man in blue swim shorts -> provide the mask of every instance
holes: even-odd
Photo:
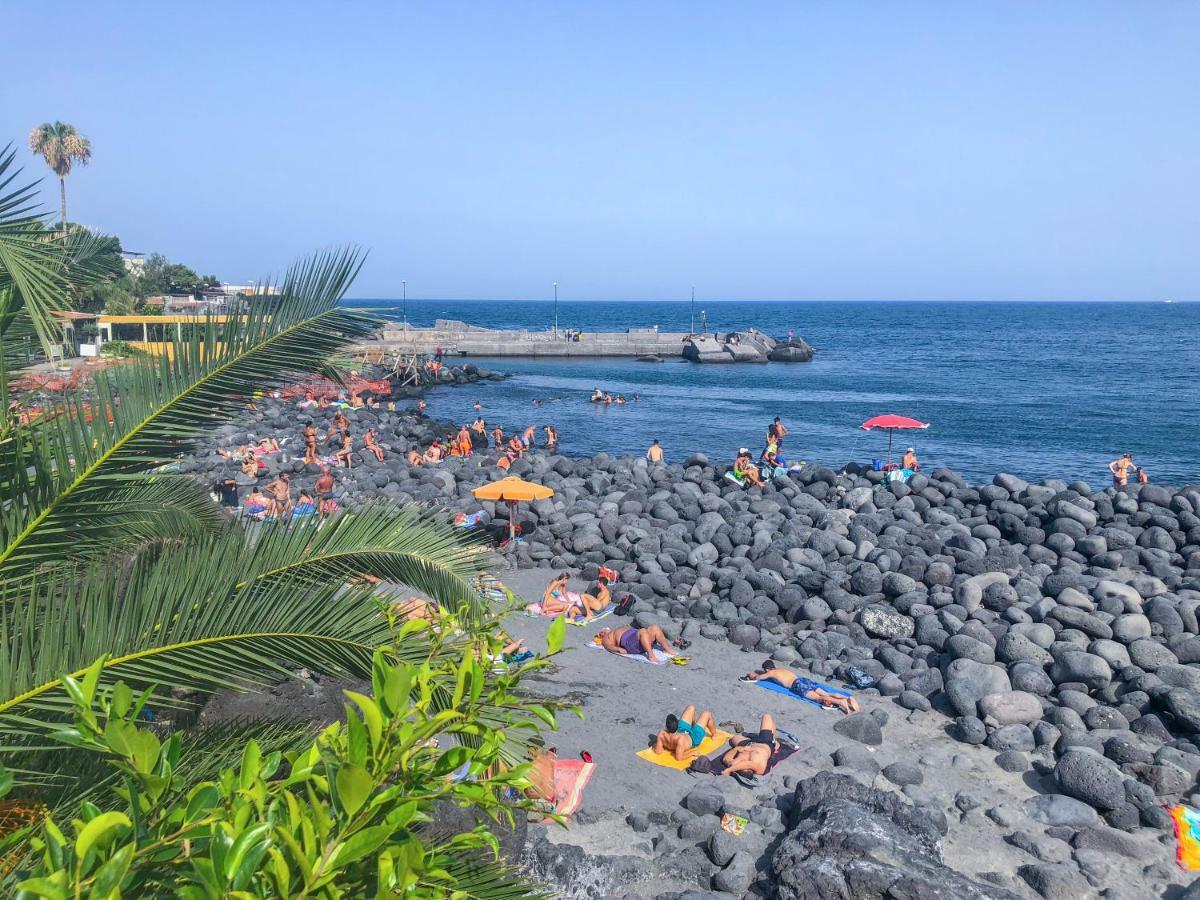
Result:
[[[745,675],[740,680],[752,682],[766,680],[780,684],[798,696],[817,702],[826,707],[835,707],[847,714],[859,712],[861,708],[855,698],[829,692],[823,686],[784,667],[775,666],[771,660],[765,660],[761,671]]]
[[[670,752],[676,760],[684,760],[695,756],[699,747],[705,739],[716,732],[715,722],[711,711],[705,710],[697,716],[695,706],[689,705],[679,717],[672,714],[667,716],[664,730],[659,732],[654,743],[655,753]]]

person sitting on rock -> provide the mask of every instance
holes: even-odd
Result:
[[[920,471],[920,466],[917,456],[913,447],[908,447],[902,459],[902,468],[914,472]]]
[[[661,661],[655,651],[656,646],[668,659],[674,656],[666,636],[659,626],[654,625],[641,628],[622,626],[615,629],[609,628],[601,628],[595,640],[607,651],[620,655],[644,655],[652,662],[657,663]]]
[[[1131,452],[1126,452],[1123,456],[1109,463],[1108,467],[1113,477],[1113,486],[1118,488],[1127,486],[1130,473],[1135,467]]]
[[[739,480],[754,486],[762,486],[762,481],[759,469],[751,461],[750,454],[748,448],[741,448],[735,460],[733,473]]]
[[[859,712],[861,708],[855,698],[832,693],[826,690],[819,684],[784,667],[777,667],[770,659],[763,662],[761,671],[745,675],[740,680],[749,682],[762,681],[772,681],[788,689],[798,696],[817,702],[826,707],[835,707],[847,714]]]
[[[423,464],[424,459],[421,453],[416,446],[411,447],[406,455],[406,459],[411,466],[419,466]]]
[[[445,452],[440,441],[435,439],[424,454],[424,462],[432,464],[440,463],[445,456]]]
[[[714,770],[714,774],[723,775],[734,775],[738,773],[747,773],[759,776],[765,775],[769,769],[772,756],[781,748],[776,736],[776,726],[771,714],[764,714],[760,721],[760,728],[757,734],[736,736],[730,739],[731,748],[720,757],[720,770]]]
[[[473,422],[471,426],[472,430],[481,435],[486,435],[486,425],[485,420],[480,416],[478,416]]]
[[[340,438],[343,432],[349,428],[349,420],[340,409],[334,416],[332,422],[331,427],[326,436],[326,443],[330,443],[336,438]]]
[[[382,462],[384,459],[384,450],[378,443],[374,428],[369,428],[364,436],[364,445],[366,449],[375,455],[377,461]]]
[[[317,508],[313,496],[306,490],[301,490],[298,495],[296,504],[292,507],[291,514],[292,519],[301,518],[305,518],[316,514]]]
[[[685,760],[696,756],[705,739],[716,733],[715,721],[711,711],[705,710],[697,716],[695,705],[690,705],[678,716],[671,714],[666,717],[665,727],[656,737],[653,748],[655,753],[669,752],[676,760]]]
[[[525,451],[525,446],[518,435],[514,435],[509,440],[507,444],[507,452],[516,458],[521,458]]]
[[[342,441],[341,446],[334,456],[347,468],[352,468],[353,452],[353,441],[349,428],[342,432],[341,439]]]
[[[252,478],[257,478],[266,468],[265,464],[260,460],[256,459],[251,455],[247,455],[242,459],[241,468],[245,475]]]

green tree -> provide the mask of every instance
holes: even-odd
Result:
[[[250,740],[235,763],[200,781],[180,775],[185,739],[177,732],[163,739],[137,721],[145,702],[121,682],[107,695],[96,691],[100,662],[81,678],[65,681],[74,704],[73,722],[52,739],[95,755],[112,772],[111,787],[81,807],[68,830],[49,817],[30,838],[35,855],[15,889],[16,898],[81,896],[284,897],[533,897],[535,890],[506,874],[497,864],[494,835],[482,824],[466,834],[446,834],[433,823],[444,804],[468,805],[502,824],[534,808],[520,797],[531,784],[525,767],[502,764],[503,730],[484,724],[496,709],[504,710],[503,728],[523,728],[525,715],[553,715],[517,694],[520,676],[547,664],[542,658],[512,675],[496,676],[479,662],[478,648],[461,636],[434,639],[425,658],[416,657],[406,645],[414,626],[410,624],[372,658],[372,696],[346,691],[346,725],[335,724],[295,751],[281,751]]]
[[[30,133],[29,147],[32,152],[42,157],[48,167],[59,177],[61,198],[61,218],[62,228],[65,233],[67,220],[66,179],[75,164],[86,166],[91,161],[92,152],[90,140],[79,133],[75,126],[56,121],[35,127]]]
[[[491,615],[474,582],[486,558],[440,515],[380,503],[328,520],[321,529],[280,525],[252,533],[223,513],[196,479],[170,471],[170,464],[240,408],[252,393],[324,371],[332,357],[373,330],[376,321],[338,305],[362,264],[363,255],[351,249],[316,255],[293,266],[281,282],[277,303],[195,329],[170,358],[135,357],[95,375],[86,396],[69,396],[32,423],[5,422],[0,438],[0,650],[0,755],[20,799],[93,822],[93,813],[121,796],[123,772],[96,764],[96,748],[60,741],[81,713],[80,690],[97,702],[116,703],[130,690],[156,711],[156,734],[170,730],[179,711],[218,690],[260,689],[301,668],[335,677],[371,679],[381,647],[405,664],[424,666],[441,653],[436,635],[410,632],[397,645],[387,603],[373,585],[379,580],[407,586],[436,599],[453,618],[464,660],[489,658]],[[0,190],[0,347],[20,324],[68,292],[62,240],[49,239],[28,211],[33,199],[27,188],[5,198]],[[519,767],[528,761],[528,740],[541,722],[552,723],[552,708],[500,704],[484,683],[459,676],[431,687],[430,712],[455,718],[470,687],[470,722],[451,742],[473,750],[491,740],[498,766]],[[218,734],[199,733],[170,758],[172,788],[192,798],[215,773],[211,761],[243,758],[252,739],[268,753],[289,743],[277,725],[258,723]],[[333,795],[311,801],[312,820],[319,824],[338,813]],[[417,768],[413,803],[441,789]],[[478,896],[515,895],[499,880],[484,878]],[[25,860],[37,847],[22,833],[8,858]],[[351,727],[346,752],[358,753],[359,731]],[[397,819],[386,839],[400,840],[405,826]],[[126,737],[149,754],[150,737]],[[128,761],[128,748],[110,747]]]

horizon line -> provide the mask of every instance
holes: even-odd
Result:
[[[945,299],[851,299],[837,298],[809,299],[749,298],[697,298],[695,303],[844,303],[981,304],[1049,304],[1114,303],[1179,305],[1198,303],[1200,299],[1092,298],[1048,299],[1025,298],[1021,299],[969,298]],[[451,297],[412,297],[406,302],[519,303],[691,303],[690,298],[619,298],[577,297],[553,299],[543,297],[525,298]],[[401,301],[396,297],[343,297],[341,302]]]

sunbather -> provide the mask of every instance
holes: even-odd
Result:
[[[585,610],[585,619],[590,620],[594,614],[601,611],[613,601],[608,586],[608,579],[601,575],[597,580],[597,588],[595,593],[583,593],[580,598]]]
[[[771,758],[780,748],[776,735],[776,726],[771,714],[764,714],[760,721],[760,728],[757,734],[736,736],[730,739],[731,748],[720,757],[721,768],[713,773],[720,775],[733,775],[737,773],[749,773],[761,776],[767,773]]]
[[[335,454],[336,458],[347,468],[352,468],[353,462],[353,443],[350,431],[348,429],[342,432],[342,441],[340,449]]]
[[[705,710],[697,716],[695,706],[688,706],[679,717],[672,714],[667,716],[664,730],[659,732],[655,740],[654,749],[655,753],[668,752],[677,760],[683,760],[696,756],[698,749],[705,739],[716,732],[715,722],[711,711]]]
[[[553,616],[564,614],[570,619],[585,615],[585,608],[581,597],[578,593],[567,590],[569,575],[563,571],[555,578],[551,582],[547,588],[540,603],[540,610],[542,615]]]
[[[601,628],[597,636],[600,646],[612,653],[620,655],[645,655],[652,663],[661,661],[654,648],[660,648],[662,653],[668,658],[674,656],[666,636],[658,625],[639,628],[622,626],[615,629],[609,628]]]
[[[376,433],[373,427],[368,429],[364,436],[364,448],[374,454],[378,461],[382,462],[384,459],[384,450],[378,443]]]
[[[750,454],[748,448],[741,448],[735,460],[733,469],[734,475],[745,483],[756,486],[762,485],[759,469],[751,461]]]
[[[785,667],[777,667],[769,660],[765,660],[761,671],[744,675],[741,680],[746,681],[772,681],[788,689],[796,695],[819,703],[823,706],[839,708],[846,714],[860,712],[860,706],[855,698],[828,692],[819,684],[792,671]]]

